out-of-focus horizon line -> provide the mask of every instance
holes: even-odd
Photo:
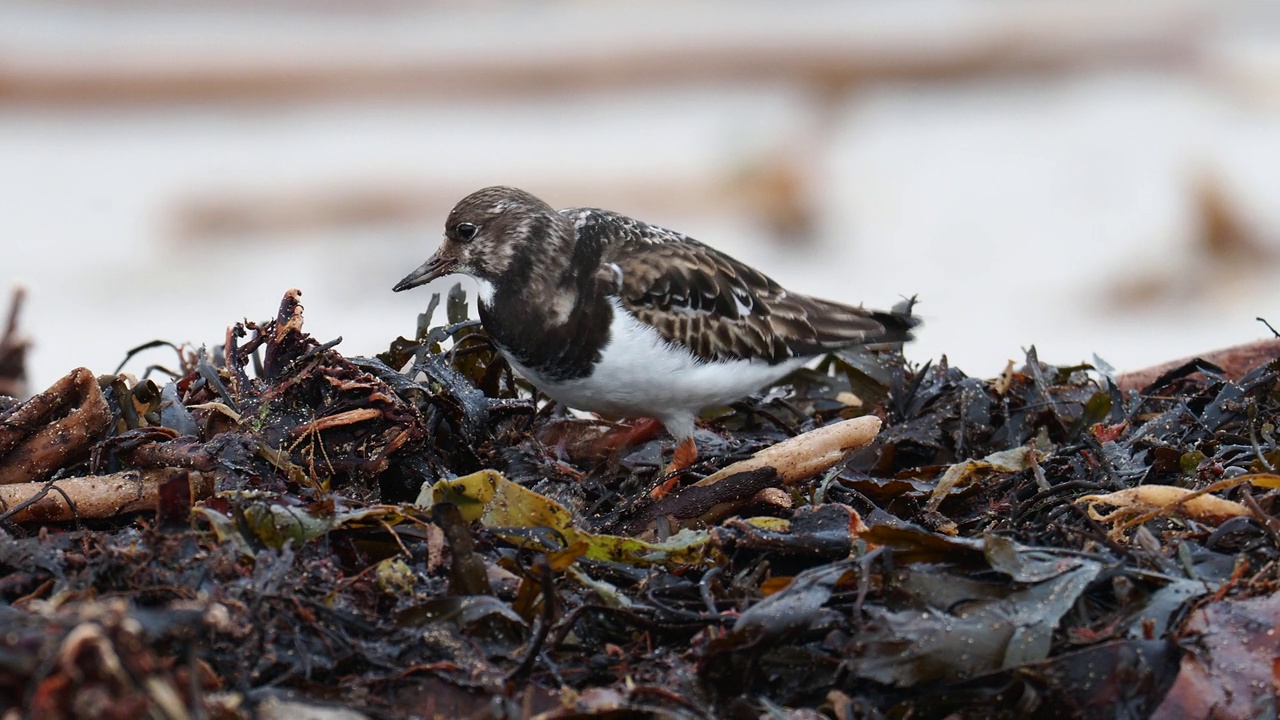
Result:
[[[727,2],[639,4],[487,3],[477,7],[389,5],[359,11],[330,2],[310,11],[292,3],[265,8],[204,3],[62,6],[62,13],[10,5],[0,9],[0,103],[33,105],[169,103],[198,101],[277,102],[431,93],[504,96],[621,89],[678,82],[804,82],[821,93],[842,92],[855,85],[881,81],[942,81],[987,74],[1056,73],[1111,64],[1184,65],[1195,61],[1215,23],[1211,5],[1198,2],[1108,2],[855,3],[826,1],[805,3]]]

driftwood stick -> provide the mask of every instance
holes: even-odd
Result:
[[[873,441],[881,426],[881,421],[873,416],[865,416],[832,424],[780,442],[758,452],[750,458],[733,464],[663,499],[639,513],[626,527],[629,533],[639,535],[652,534],[659,518],[666,517],[675,527],[687,527],[716,522],[737,512],[751,503],[761,491],[797,483],[825,471],[843,459],[848,451],[868,445]]]
[[[839,462],[849,450],[870,445],[881,427],[881,421],[873,416],[863,416],[825,426],[782,441],[758,452],[750,458],[730,465],[694,484],[693,487],[703,487],[712,485],[727,477],[767,467],[775,470],[782,484],[793,484],[822,472]]]
[[[77,519],[100,519],[138,511],[156,511],[161,484],[186,475],[192,501],[210,496],[214,488],[214,476],[182,469],[163,468],[143,471],[131,470],[112,474],[60,479],[48,483],[32,482],[0,486],[0,502],[5,511],[0,518],[13,522],[50,522]]]
[[[309,433],[319,432],[341,426],[378,418],[382,416],[382,412],[374,408],[357,408],[317,419],[298,426],[291,431],[292,436],[302,436]]]

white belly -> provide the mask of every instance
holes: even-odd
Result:
[[[692,417],[704,408],[725,405],[777,380],[804,364],[807,358],[796,358],[774,365],[758,360],[708,363],[700,360],[686,349],[667,342],[652,328],[637,321],[613,298],[614,320],[609,341],[601,351],[601,361],[588,378],[565,381],[552,381],[523,366],[508,355],[508,359],[517,371],[553,398],[571,407],[612,416],[658,418],[667,425],[691,423]]]

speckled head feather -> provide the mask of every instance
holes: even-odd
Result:
[[[562,265],[562,259],[573,248],[572,228],[561,215],[535,196],[515,188],[496,186],[480,190],[464,198],[452,209],[446,222],[445,239],[441,249],[457,258],[456,270],[493,283],[511,284],[525,277],[536,277]],[[474,228],[474,236],[465,237],[468,226]]]

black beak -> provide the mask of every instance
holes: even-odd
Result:
[[[443,257],[438,251],[419,267],[401,280],[394,286],[393,291],[397,292],[423,285],[437,278],[451,273],[456,263],[455,259]]]

